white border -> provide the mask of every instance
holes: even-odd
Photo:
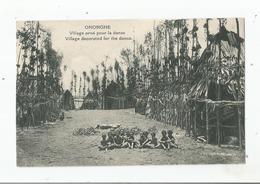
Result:
[[[21,182],[35,182],[54,181],[52,182],[91,181],[109,182],[118,181],[193,181],[260,181],[259,171],[260,157],[259,143],[260,137],[260,124],[258,120],[259,84],[259,63],[260,41],[259,36],[260,32],[259,28],[260,7],[257,1],[225,0],[218,0],[214,1],[204,0],[154,1],[126,0],[88,1],[84,0],[64,1],[44,0],[40,1],[30,0],[11,0],[0,2],[0,22],[1,26],[0,31],[0,65],[0,126],[0,182],[4,181]],[[90,19],[141,19],[186,18],[205,18],[207,17],[244,17],[246,20],[246,88],[246,153],[247,155],[246,164],[236,165],[190,165],[156,166],[107,167],[88,167],[16,168],[16,162],[15,108],[15,59],[16,61],[15,36],[16,31],[15,26],[15,20],[67,20]]]

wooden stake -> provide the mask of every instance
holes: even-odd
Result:
[[[208,109],[208,104],[206,101],[205,107],[206,119],[205,117],[206,121],[206,135],[207,143],[209,143],[209,124]],[[207,24],[206,31],[206,39],[207,37],[206,41],[207,47],[206,49],[208,49],[209,43],[209,19],[206,19],[206,26]],[[205,95],[206,100],[208,97],[208,90],[209,86],[208,75],[208,61],[205,62],[207,62],[206,65],[206,79],[207,87],[207,91]]]
[[[197,105],[195,101],[195,109],[194,122],[194,136],[196,140],[197,134]]]
[[[238,89],[237,98],[238,102],[240,100],[240,96],[239,93],[241,88],[240,83],[240,53],[241,51],[240,40],[238,42],[238,53],[237,58],[238,56],[237,63],[237,71],[238,75],[237,79]],[[241,118],[241,110],[239,105],[237,106],[238,116],[238,126],[239,144],[241,150],[242,148],[242,135]],[[239,22],[238,18],[236,18],[237,32],[238,38],[240,39],[239,34]]]
[[[217,142],[219,147],[220,145],[220,118],[219,107],[217,107],[217,113],[216,111],[217,115],[216,113],[217,117]]]
[[[191,114],[189,109],[188,114],[188,129],[187,127],[188,133],[189,138],[190,136],[191,122],[190,123],[191,118]]]
[[[219,80],[220,76],[219,76],[221,73],[221,40],[219,40],[219,57],[218,72],[217,87],[217,100],[219,101],[221,99],[220,96],[220,78]],[[220,114],[219,110],[220,112],[219,106],[217,106],[217,142],[219,147],[220,145]],[[219,20],[219,27],[220,29],[218,30],[221,30],[222,23],[220,18]]]
[[[206,121],[205,119],[206,123],[206,133],[207,143],[209,143],[209,123],[208,110],[208,105],[207,101],[205,105],[206,117]]]

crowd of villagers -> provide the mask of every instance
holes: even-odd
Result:
[[[112,132],[104,133],[102,134],[102,138],[100,143],[99,150],[103,150],[107,151],[108,150],[124,148],[135,149],[147,148],[152,149],[164,149],[179,148],[173,135],[173,131],[171,130],[162,130],[161,133],[161,137],[158,141],[157,135],[156,137],[156,132],[142,131],[139,134],[137,140],[134,133],[130,131],[126,132],[122,130],[121,130],[117,132]]]

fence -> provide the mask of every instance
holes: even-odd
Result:
[[[181,128],[186,130],[186,136],[191,136],[195,138],[203,136],[206,142],[209,143],[221,145],[222,144],[226,144],[227,138],[231,136],[239,138],[237,144],[242,148],[245,137],[244,126],[244,101],[213,101],[209,99],[188,99],[185,94],[181,95],[170,95],[169,93],[162,98],[163,95],[155,97],[149,96],[147,100],[146,108],[145,113],[147,117],[157,120],[169,125],[173,125]]]

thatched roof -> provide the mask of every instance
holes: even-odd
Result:
[[[223,27],[220,32],[219,32],[214,36],[209,45],[204,51],[201,56],[197,63],[197,67],[193,79],[192,84],[193,84],[189,94],[189,98],[204,98],[206,94],[207,96],[213,95],[208,93],[214,93],[215,88],[217,87],[211,88],[219,83],[221,87],[222,99],[229,100],[235,100],[238,93],[242,97],[244,97],[244,74],[245,76],[244,69],[245,58],[244,45],[244,39],[240,38],[236,33],[228,31]],[[239,44],[240,42],[240,63],[239,67],[240,73],[237,72],[238,52]],[[240,91],[238,92],[238,84],[237,79],[240,75]],[[221,47],[221,63],[219,60],[219,43]],[[206,80],[208,75],[209,84],[208,86]],[[218,75],[219,69],[220,67],[220,75]]]
[[[63,107],[64,108],[68,110],[72,110],[75,109],[74,99],[73,96],[69,90],[66,90],[63,95],[62,97]]]

